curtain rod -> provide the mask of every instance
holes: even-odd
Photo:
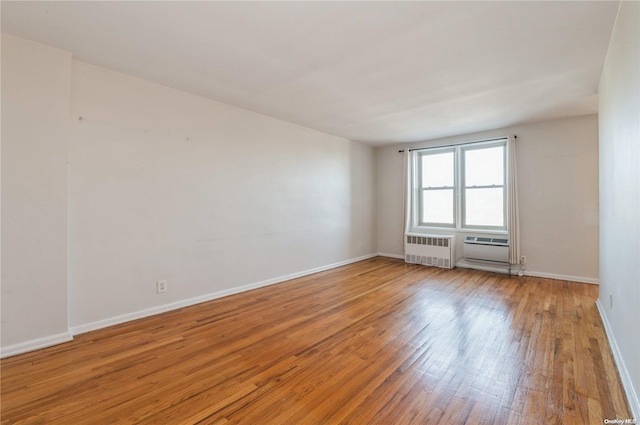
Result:
[[[508,137],[500,137],[498,138],[488,139],[469,142],[462,142],[446,145],[440,145],[428,147],[418,148],[414,148],[408,149],[409,152],[413,151],[431,149],[435,148],[454,147],[452,146],[466,145],[479,143],[483,143],[500,140],[504,140]],[[400,153],[404,153],[405,151],[404,149],[397,151]],[[514,138],[517,139],[517,135],[514,135]]]

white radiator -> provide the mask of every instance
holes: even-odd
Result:
[[[405,262],[445,268],[450,269],[455,266],[455,236],[450,236],[430,235],[407,233],[405,236]]]
[[[477,237],[467,236],[464,241],[463,249],[465,259],[478,260],[505,263],[509,263],[509,248],[508,239],[481,237]]]

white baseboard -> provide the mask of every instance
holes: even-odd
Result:
[[[117,316],[102,320],[76,326],[70,328],[71,334],[76,335],[131,321],[182,308],[239,293],[313,274],[368,259],[377,256],[378,254],[367,255],[319,267],[295,273],[224,290],[218,291],[200,296],[182,300],[167,304]]]
[[[456,267],[474,269],[484,271],[509,274],[509,269],[508,265],[503,265],[490,262],[478,261],[469,262],[463,258],[462,258],[456,262]],[[564,275],[542,272],[528,270],[524,269],[524,275],[526,276],[546,278],[599,285],[599,279],[586,277],[568,275]],[[403,255],[384,253],[381,252],[377,255],[392,258],[404,259]],[[512,275],[517,275],[520,270],[517,264],[510,269]]]
[[[404,260],[405,258],[403,255],[387,253],[383,253],[381,252],[376,255],[385,257],[394,258],[395,258]]]
[[[564,275],[549,273],[535,271],[525,270],[523,275],[527,276],[547,278],[559,280],[563,280],[575,282],[585,283],[599,285],[599,278],[594,278],[584,277],[578,276]]]
[[[511,274],[517,274],[519,270],[519,266],[516,270],[513,266],[510,270],[509,264],[503,263],[498,263],[486,261],[476,260],[467,260],[463,258],[456,262],[456,267],[462,268],[466,268],[497,273],[508,274],[511,272]]]
[[[615,363],[618,370],[627,399],[630,406],[631,413],[635,419],[640,419],[640,401],[638,395],[635,391],[632,381],[616,340],[614,336],[613,331],[607,317],[604,309],[599,299],[598,298],[596,305],[605,329],[605,334],[609,342]]]
[[[70,341],[74,338],[70,332],[65,332],[58,334],[52,335],[27,341],[21,343],[15,344],[0,348],[0,358],[4,358],[48,347]]]
[[[25,342],[4,347],[0,347],[0,358],[3,358],[40,349],[70,341],[75,335],[142,318],[189,306],[262,287],[328,270],[379,256],[401,259],[405,259],[403,255],[384,253],[375,253],[291,274],[249,284],[212,293],[126,314],[69,328],[68,332],[31,340]],[[598,284],[598,279],[559,275],[530,271],[525,271],[525,275],[587,283]]]
[[[524,269],[524,275],[526,276],[546,278],[558,280],[563,280],[567,281],[585,283],[598,285],[600,281],[596,278],[592,278],[568,275],[564,275],[528,270]],[[489,262],[477,261],[470,262],[463,258],[456,263],[456,266],[462,268],[469,268],[491,272],[504,273],[509,273],[509,265],[493,264]],[[518,274],[520,268],[517,264],[511,267],[511,274],[516,275]]]
[[[332,269],[378,256],[378,254],[374,253],[327,265],[291,274],[249,284],[175,302],[118,316],[77,326],[70,327],[68,332],[28,341],[0,348],[0,358],[7,357],[71,341],[75,335],[142,318],[189,306],[262,287]]]

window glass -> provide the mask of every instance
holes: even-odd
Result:
[[[454,187],[454,151],[440,153],[421,155],[422,185],[423,188],[434,187]]]
[[[454,189],[442,189],[440,190],[424,190],[422,200],[422,223],[429,223],[454,224]]]
[[[465,175],[465,187],[476,186],[504,185],[504,146],[497,147],[478,149],[466,149],[464,161]]]
[[[469,188],[465,189],[465,219],[464,221],[467,226],[496,226],[500,227],[504,226],[504,204],[503,187],[497,188]]]

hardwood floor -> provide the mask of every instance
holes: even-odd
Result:
[[[529,277],[519,278],[468,270],[447,270],[406,264],[398,260],[379,257],[351,265],[129,323],[77,336],[73,342],[1,360],[2,424],[382,424],[602,424],[606,418],[631,418],[595,305],[598,286]]]

